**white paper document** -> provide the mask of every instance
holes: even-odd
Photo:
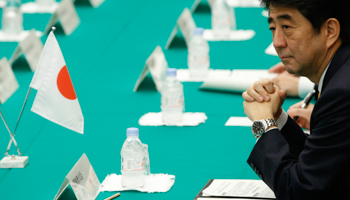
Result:
[[[169,48],[171,43],[176,35],[178,31],[179,28],[184,38],[187,45],[187,47],[189,43],[189,39],[194,35],[194,30],[196,27],[196,25],[192,16],[191,11],[187,8],[185,8],[177,20],[177,22],[171,33],[171,34],[166,44],[165,49],[167,49]]]
[[[43,5],[39,4],[36,2],[28,2],[21,5],[20,9],[22,13],[28,13],[32,14],[37,13],[54,13],[57,9],[59,4],[57,3],[55,3],[51,5]]]
[[[208,41],[243,41],[252,39],[255,35],[256,34],[254,30],[231,30],[228,36],[226,37],[222,37],[224,36],[219,37],[215,35],[212,29],[205,29],[202,37]]]
[[[254,82],[261,80],[264,78],[267,78],[272,79],[278,75],[274,73],[268,73],[268,70],[238,70],[232,70],[231,77],[215,78],[206,79],[200,87],[200,89],[216,90],[221,91],[225,91],[241,93],[247,90],[248,87],[254,84]]]
[[[248,117],[230,117],[228,121],[225,124],[225,126],[244,126],[251,127],[253,123]]]
[[[231,74],[231,70],[213,69],[209,69],[207,77],[191,77],[189,73],[189,69],[178,69],[177,72],[177,79],[182,82],[202,82],[206,80],[207,79],[218,78],[229,77]]]
[[[278,55],[273,45],[273,43],[271,43],[267,48],[265,51],[266,54],[274,56],[278,56]]]
[[[257,198],[274,199],[276,198],[273,192],[263,181],[259,180],[250,180],[228,179],[215,179],[210,185],[209,187],[203,190],[203,194],[210,196],[225,197],[236,197]]]
[[[169,191],[174,184],[175,180],[175,176],[174,175],[164,174],[152,174],[145,176],[145,183],[144,187],[136,189],[126,188],[122,187],[121,182],[122,175],[113,174],[109,174],[102,183],[101,186],[101,191],[111,191],[109,192],[115,191],[136,190],[142,192],[152,193],[157,192],[165,192]]]
[[[157,46],[153,52],[151,54],[146,61],[145,65],[138,79],[137,80],[133,91],[136,92],[139,86],[149,72],[151,73],[152,79],[154,82],[158,91],[160,91],[162,87],[162,84],[166,78],[166,71],[168,67],[168,64],[166,60],[165,56],[160,46]]]
[[[13,72],[12,68],[5,57],[0,60],[0,103],[3,104],[10,98],[19,87],[19,85],[15,76]]]
[[[36,36],[35,31],[36,30],[32,30],[28,36],[18,44],[18,45],[10,59],[9,62],[11,64],[23,54],[27,61],[32,71],[35,71],[37,65],[42,51],[43,49],[43,45],[40,39]]]
[[[68,174],[65,179],[54,199],[55,200],[57,200],[63,192],[68,186],[69,185],[71,185],[75,195],[78,200],[95,200],[98,195],[100,191],[100,183],[96,174],[92,167],[92,166],[85,153],[81,157]]]
[[[162,114],[161,112],[157,113],[151,112],[142,116],[139,120],[139,125],[144,126],[192,126],[196,126],[200,124],[200,123],[204,123],[207,119],[207,117],[205,113],[201,113],[197,112],[196,113],[192,113],[186,112],[188,113],[183,113],[183,119],[181,122],[171,123],[164,123],[162,119]]]

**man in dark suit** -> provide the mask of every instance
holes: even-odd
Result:
[[[285,92],[274,85],[272,81],[266,79],[257,82],[241,95],[245,100],[243,104],[246,115],[254,122],[252,128],[253,135],[258,139],[248,159],[248,163],[263,181],[272,189],[279,200],[344,199],[350,199],[350,7],[349,0],[262,0],[262,4],[269,10],[269,27],[272,33],[274,46],[281,60],[289,73],[307,77],[317,85],[321,94],[314,107],[311,118],[310,127],[310,135],[306,136],[298,124],[293,121],[281,107],[286,96]]]

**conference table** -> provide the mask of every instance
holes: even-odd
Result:
[[[161,173],[175,175],[175,183],[167,193],[145,193],[134,191],[122,191],[119,199],[166,199],[170,200],[193,199],[209,179],[259,179],[246,161],[256,141],[251,132],[250,127],[225,126],[226,121],[232,116],[244,117],[243,100],[240,93],[220,92],[199,90],[201,82],[184,82],[185,112],[204,112],[208,118],[205,123],[197,126],[180,127],[174,126],[139,126],[138,121],[141,116],[149,112],[160,112],[160,95],[157,91],[150,75],[145,78],[137,92],[133,92],[134,86],[144,66],[146,60],[158,44],[162,47],[170,68],[187,69],[187,48],[180,31],[167,51],[164,48],[178,17],[185,7],[191,7],[195,0],[134,0],[106,0],[96,9],[83,0],[78,0],[74,3],[82,24],[69,36],[65,35],[62,29],[58,24],[55,35],[63,53],[84,117],[84,134],[77,133],[53,123],[30,111],[36,93],[34,89],[30,95],[15,137],[24,156],[29,156],[29,164],[23,169],[0,169],[0,200],[45,199],[53,199],[68,173],[84,152],[92,165],[101,183],[108,174],[116,173],[120,174],[121,163],[120,150],[126,138],[126,129],[130,127],[139,127],[141,141],[149,146],[151,173]],[[278,57],[265,54],[264,50],[272,43],[271,33],[268,29],[267,18],[261,15],[263,8],[235,8],[238,29],[253,29],[257,34],[249,41],[232,41],[210,42],[210,67],[214,69],[267,69],[280,61]],[[11,130],[14,129],[33,75],[23,55],[13,65],[13,70],[20,86],[18,90],[0,107]],[[210,9],[206,1],[202,1],[192,15],[198,27],[211,29],[211,16]],[[43,32],[51,14],[24,14],[24,29],[29,30],[33,28]],[[17,42],[0,42],[0,58],[5,57],[9,59],[17,46]],[[10,138],[5,126],[0,122],[0,153],[5,151]],[[288,97],[282,107],[286,110],[301,99]],[[60,199],[75,199],[72,189],[68,187]],[[96,200],[102,200],[116,193],[115,192],[101,192]],[[12,145],[11,154],[16,154],[16,149]],[[44,44],[48,35],[44,35],[41,40]],[[23,4],[30,0],[22,0]]]

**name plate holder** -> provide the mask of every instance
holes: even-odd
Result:
[[[85,153],[84,153],[77,162],[67,175],[58,192],[54,198],[56,200],[60,197],[67,187],[70,185],[75,195],[78,200],[94,200],[99,195],[100,191],[100,182],[92,166]]]
[[[168,68],[168,64],[167,62],[164,54],[161,47],[158,45],[155,49],[147,59],[144,67],[134,87],[134,92],[136,92],[139,86],[149,72],[151,73],[152,79],[156,85],[156,89],[160,92],[161,88],[162,88],[162,84],[166,77],[166,69]]]
[[[0,60],[0,103],[3,104],[16,92],[19,87],[19,86],[18,82],[10,65],[5,57]]]
[[[58,22],[60,22],[60,23],[65,34],[65,35],[69,36],[79,25],[80,23],[80,19],[75,8],[73,3],[72,0],[62,0],[59,4],[58,8],[57,9],[53,14],[50,19],[44,31],[44,34],[48,34],[52,27]]]
[[[194,34],[194,29],[197,27],[192,16],[191,11],[187,8],[185,8],[182,12],[177,20],[176,24],[171,33],[169,38],[168,39],[166,44],[165,49],[168,49],[170,46],[175,37],[178,32],[179,28],[185,40],[187,46],[189,45],[189,41],[190,39]]]
[[[33,29],[27,37],[19,43],[11,57],[9,61],[9,62],[11,66],[14,62],[16,60],[23,54],[30,67],[31,71],[35,71],[37,65],[42,51],[43,49],[43,45],[41,41],[36,35],[35,32],[37,32]]]

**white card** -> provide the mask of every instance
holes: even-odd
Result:
[[[3,104],[5,103],[7,99],[11,97],[15,91],[19,88],[19,85],[15,76],[10,65],[5,57],[0,60],[0,103]]]
[[[36,30],[32,30],[28,36],[18,44],[18,45],[10,59],[9,62],[12,65],[13,62],[20,57],[23,53],[32,71],[35,71],[37,65],[42,51],[43,49],[43,45],[40,39],[36,36],[35,31]]]
[[[274,56],[278,56],[278,55],[273,45],[273,43],[271,43],[265,51],[266,54]]]
[[[32,14],[37,13],[54,13],[57,9],[59,4],[57,3],[55,3],[51,5],[41,5],[36,2],[28,2],[21,5],[20,9],[22,13],[28,13]]]
[[[154,113],[156,112],[151,112],[144,114],[139,120],[139,125],[144,126],[181,126],[179,127],[186,126],[197,126],[202,123],[204,123],[208,119],[205,113],[199,112],[191,113],[193,112],[187,112],[183,113],[183,118],[181,122],[177,122],[173,123],[163,122],[162,117],[162,112]]]
[[[228,121],[225,124],[225,126],[244,126],[251,127],[253,123],[248,117],[230,117]]]
[[[89,0],[92,6],[96,8],[100,6],[104,1],[105,0]]]
[[[71,185],[75,195],[78,200],[95,200],[98,195],[100,191],[100,182],[87,157],[85,153],[84,153],[68,174],[65,179],[54,199],[55,200],[57,200],[68,186],[69,185]]]
[[[4,8],[5,7],[7,2],[5,1],[7,0],[0,0],[0,8]]]
[[[196,25],[192,16],[191,11],[187,8],[185,8],[177,20],[177,22],[166,44],[165,49],[168,49],[176,34],[179,28],[182,33],[183,36],[188,47],[188,45],[189,41],[193,34],[194,34],[194,30],[196,27]]]
[[[168,68],[168,64],[166,60],[165,56],[160,46],[157,46],[150,56],[148,58],[145,65],[143,70],[140,75],[136,83],[134,89],[134,93],[138,88],[141,83],[148,73],[149,71],[155,84],[158,91],[160,92],[162,85],[162,84],[166,77],[166,69]]]
[[[208,41],[243,41],[252,39],[255,35],[255,31],[253,30],[231,30],[229,34],[225,37],[224,36],[220,36],[220,37],[215,35],[212,29],[205,29],[202,37]]]
[[[66,35],[70,35],[78,26],[80,23],[80,19],[76,11],[73,3],[72,0],[62,0],[59,4],[59,5],[56,11],[51,17],[44,31],[45,34],[49,32],[54,25],[59,21]]]

